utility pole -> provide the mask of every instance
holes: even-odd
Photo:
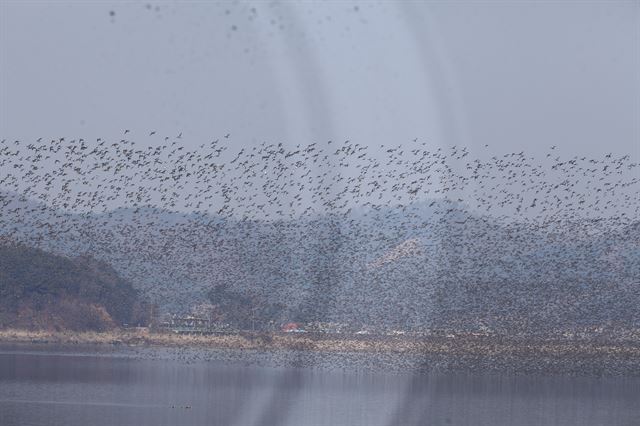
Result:
[[[255,311],[256,307],[253,307],[251,310],[252,331],[253,332],[255,332]]]

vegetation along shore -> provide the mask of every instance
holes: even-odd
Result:
[[[0,344],[100,345],[153,349],[174,348],[215,352],[219,350],[231,350],[249,353],[254,352],[277,354],[284,351],[299,353],[297,365],[305,368],[306,363],[317,364],[317,358],[355,355],[361,360],[368,360],[369,366],[396,371],[446,371],[555,374],[600,375],[615,375],[640,376],[640,340],[636,334],[629,332],[625,339],[605,336],[585,339],[561,337],[553,338],[513,337],[490,335],[457,334],[422,336],[346,336],[280,333],[258,333],[244,332],[208,335],[182,335],[166,332],[151,332],[145,328],[121,329],[102,332],[33,331],[10,329],[0,331]]]

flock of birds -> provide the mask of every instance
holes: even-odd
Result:
[[[430,196],[446,199],[464,194],[471,208],[484,213],[508,206],[510,215],[523,217],[528,210],[547,216],[552,220],[562,213],[568,217],[580,212],[600,212],[630,208],[629,213],[637,215],[639,209],[633,191],[624,189],[638,184],[638,177],[632,177],[639,164],[630,161],[629,155],[619,156],[608,154],[600,160],[577,155],[566,159],[552,153],[555,147],[551,147],[544,165],[522,152],[471,160],[466,147],[428,149],[427,144],[416,139],[409,145],[370,147],[351,142],[299,145],[291,148],[279,143],[233,149],[229,134],[193,149],[186,148],[182,141],[182,133],[158,143],[152,139],[158,135],[152,130],[148,136],[154,143],[144,149],[128,138],[129,131],[125,130],[123,139],[111,142],[99,138],[95,141],[56,139],[45,142],[42,138],[30,143],[2,140],[0,152],[4,172],[0,183],[4,189],[68,212],[103,213],[114,207],[166,209],[239,217],[246,219],[336,213],[347,214],[356,206],[377,209],[394,203],[403,204]],[[10,202],[5,195],[4,206]]]
[[[97,139],[1,140],[0,151],[0,237],[68,255],[88,254],[111,263],[119,272],[169,309],[182,309],[206,299],[207,288],[222,283],[262,293],[264,299],[286,301],[285,317],[300,316],[300,310],[314,310],[313,319],[355,317],[374,324],[393,310],[394,321],[418,326],[438,317],[455,317],[462,303],[470,313],[483,309],[479,293],[489,283],[501,283],[503,310],[519,298],[550,316],[568,302],[585,307],[584,295],[602,292],[615,280],[616,291],[629,292],[628,283],[637,280],[640,206],[638,164],[628,155],[606,154],[599,158],[578,155],[563,157],[554,146],[538,156],[524,152],[492,153],[489,147],[435,147],[416,139],[405,144],[372,146],[350,141],[329,141],[290,146],[267,142],[252,146],[235,144],[230,133],[196,146],[181,136],[161,136],[154,130],[135,137],[126,129],[118,140]],[[537,289],[547,291],[561,284],[564,298],[544,304]],[[514,289],[503,283],[514,280],[527,283]],[[491,310],[496,318],[507,314]]]

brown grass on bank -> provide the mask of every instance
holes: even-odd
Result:
[[[364,338],[346,336],[285,334],[281,333],[250,333],[203,335],[180,335],[167,332],[163,333],[152,332],[144,328],[98,332],[77,332],[33,331],[13,329],[0,330],[0,343],[23,343],[76,344],[141,345],[163,347],[190,347],[253,350],[295,350],[329,352],[362,352],[422,354],[443,354],[479,356],[529,356],[533,355],[558,357],[582,354],[630,357],[640,357],[640,345],[632,344],[559,341],[512,341],[501,338],[467,336],[456,338],[446,338],[436,337],[416,338],[400,336],[389,337],[375,336]]]

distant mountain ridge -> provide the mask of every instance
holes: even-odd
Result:
[[[35,205],[14,233],[23,241],[64,255],[87,253],[110,264],[137,289],[169,311],[186,311],[193,305],[208,300],[211,289],[221,286],[238,294],[251,293],[255,299],[282,308],[277,314],[270,312],[271,320],[335,321],[374,325],[419,328],[454,325],[467,328],[484,327],[535,330],[558,327],[579,327],[612,322],[640,323],[640,314],[635,307],[640,301],[636,278],[640,275],[639,222],[633,222],[621,227],[590,220],[544,224],[505,221],[474,215],[452,200],[436,200],[404,206],[354,210],[350,215],[329,215],[272,221],[244,220],[204,214],[190,215],[150,209],[121,209],[98,215],[68,215],[55,212],[64,232],[47,230],[48,212]],[[401,255],[403,247],[412,253],[408,256]]]

